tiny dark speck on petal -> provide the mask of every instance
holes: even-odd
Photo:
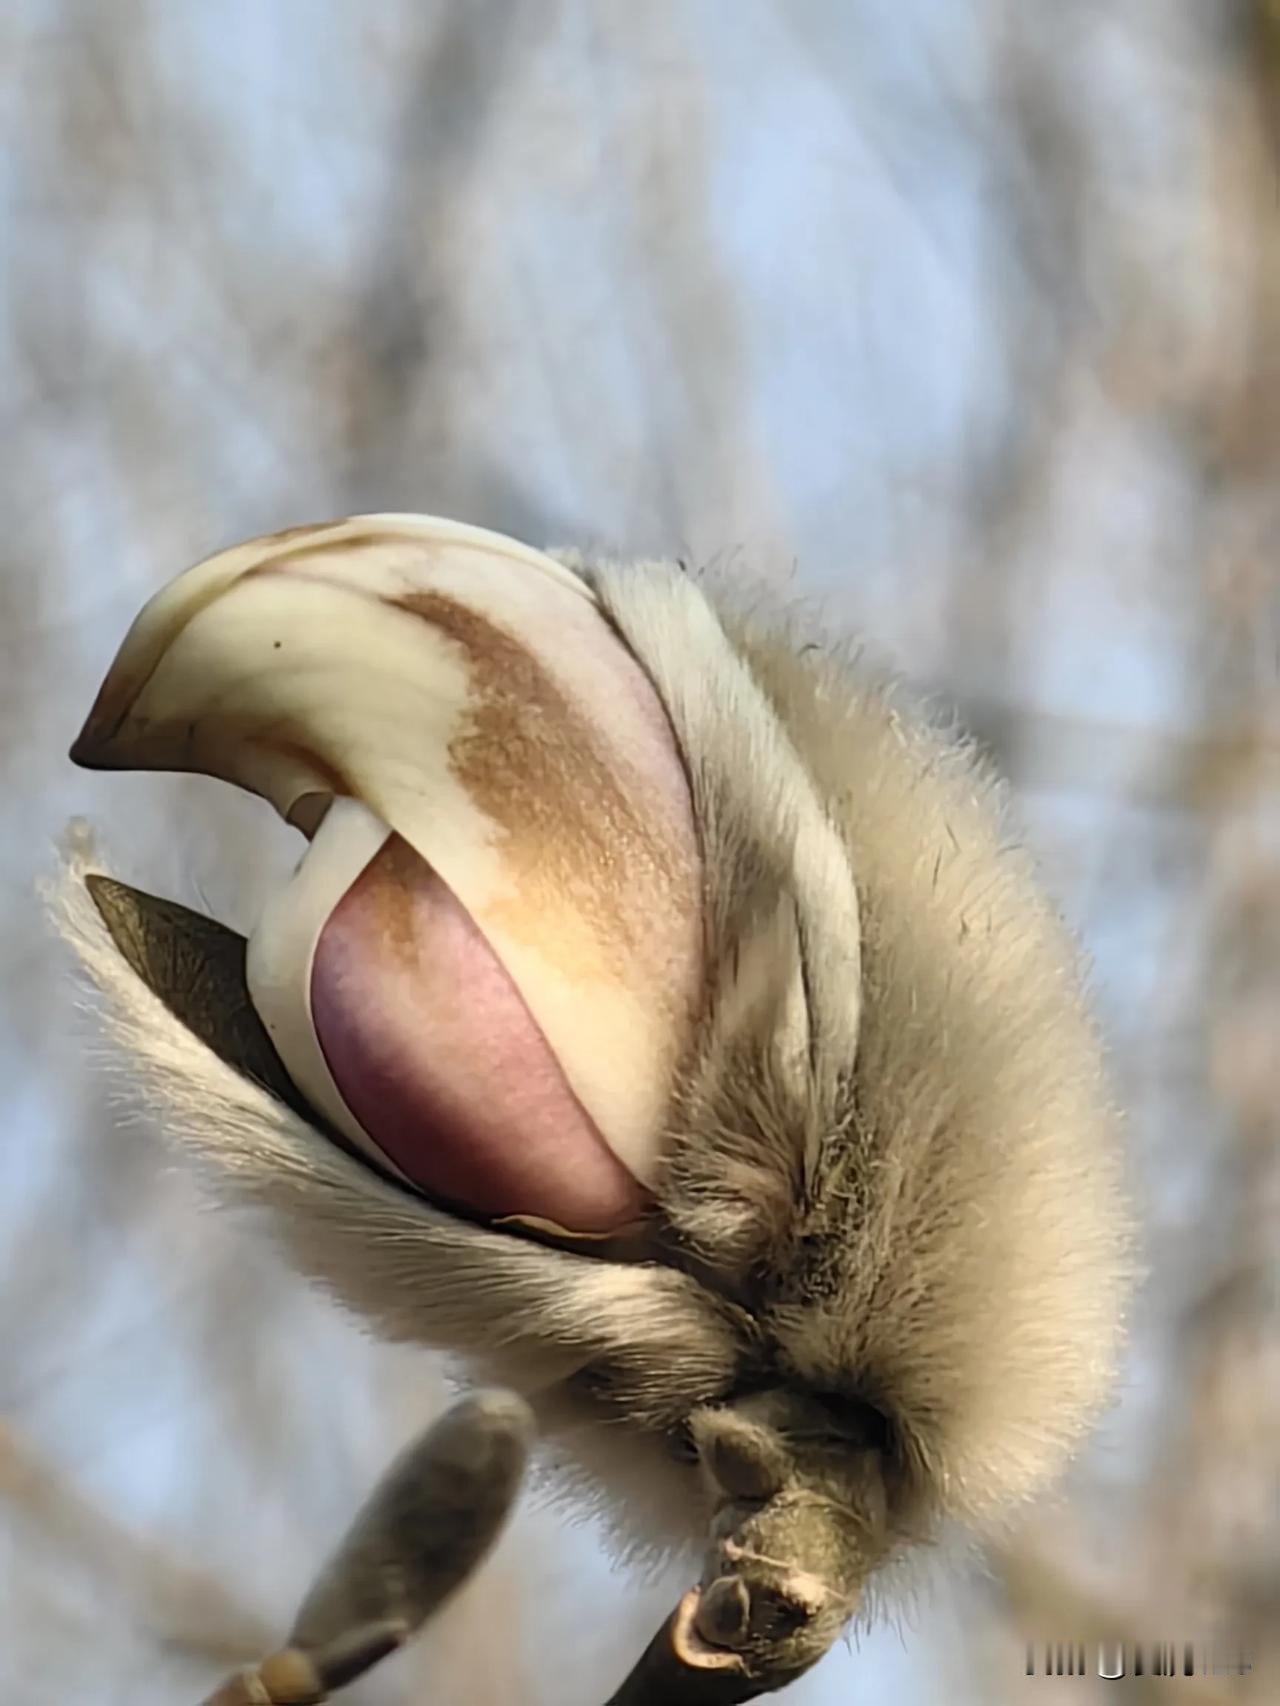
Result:
[[[273,649],[279,650],[282,646],[282,641],[277,639],[273,643]]]

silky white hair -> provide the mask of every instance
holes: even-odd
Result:
[[[981,1529],[1051,1483],[1112,1390],[1134,1260],[1121,1145],[1076,948],[1012,830],[1004,792],[970,742],[933,724],[882,674],[764,592],[753,598],[667,563],[615,564],[559,555],[593,586],[605,614],[656,685],[687,770],[704,861],[708,980],[696,1037],[672,1096],[657,1198],[682,1259],[629,1264],[554,1248],[461,1221],[386,1182],[198,1040],[122,958],[83,882],[99,865],[87,831],[76,829],[53,899],[58,923],[101,993],[103,1017],[131,1086],[224,1197],[259,1209],[293,1261],[386,1336],[441,1347],[532,1399],[560,1482],[609,1514],[624,1542],[675,1549],[706,1531],[707,1485],[694,1460],[721,1400],[768,1385],[792,1387],[840,1413],[861,1409],[882,1421],[895,1467],[895,1549],[956,1517]]]

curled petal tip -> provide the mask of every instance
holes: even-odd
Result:
[[[118,717],[112,717],[101,705],[102,693],[69,749],[69,758],[79,767],[89,769],[105,769],[117,767],[112,761],[111,740],[119,721]]]
[[[71,762],[82,768],[93,769],[100,767],[96,755],[96,742],[86,725],[77,736],[67,752]]]

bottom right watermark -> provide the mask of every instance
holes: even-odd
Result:
[[[1026,1676],[1094,1676],[1115,1681],[1127,1677],[1165,1677],[1207,1675],[1249,1675],[1253,1663],[1239,1647],[1229,1648],[1222,1644],[1186,1641],[1122,1642],[1028,1642],[1026,1649]]]

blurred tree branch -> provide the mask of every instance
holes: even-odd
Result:
[[[29,1543],[55,1552],[59,1569],[89,1572],[103,1600],[102,1617],[108,1620],[106,1601],[115,1599],[120,1611],[164,1644],[216,1662],[242,1661],[269,1644],[269,1626],[230,1593],[220,1579],[173,1555],[149,1536],[132,1533],[78,1492],[63,1473],[43,1458],[10,1427],[0,1420],[0,1500],[9,1507],[10,1516],[30,1537]]]

